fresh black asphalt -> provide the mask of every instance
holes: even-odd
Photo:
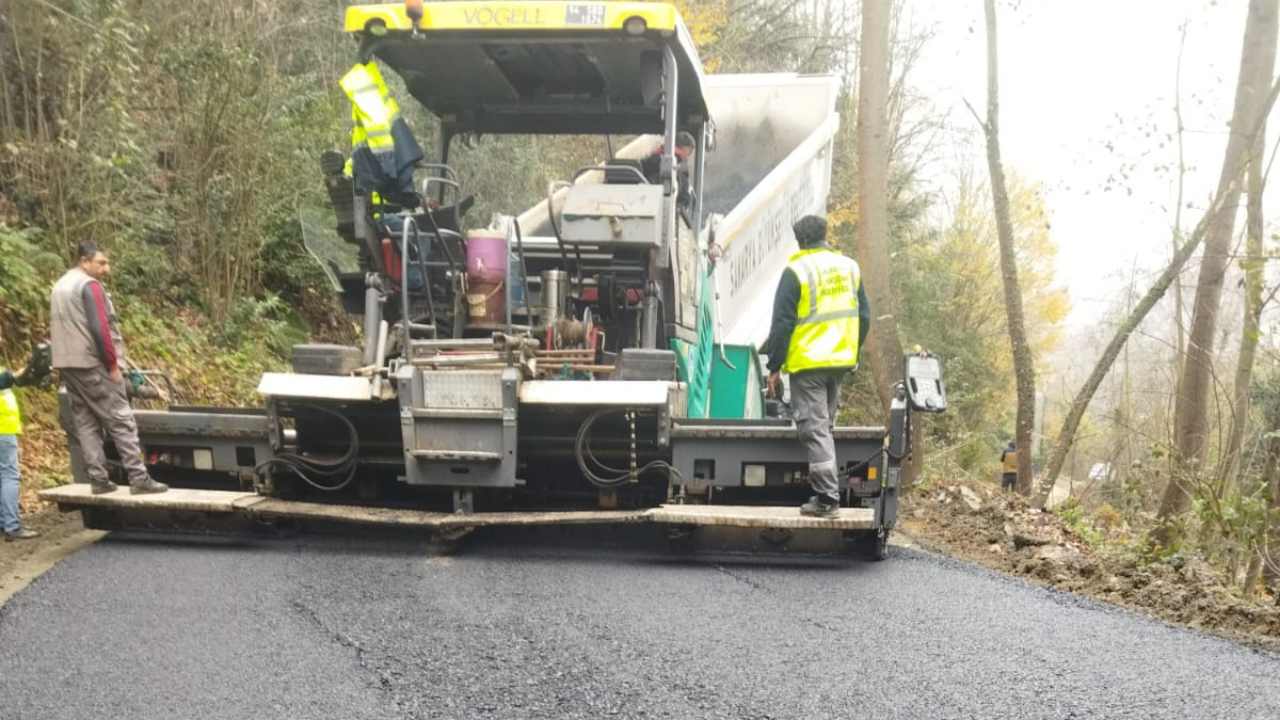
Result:
[[[116,534],[65,560],[0,608],[0,719],[9,720],[199,719],[530,718],[1253,718],[1280,718],[1280,658],[929,554],[897,548],[882,563],[689,559],[669,555],[661,538],[602,529],[572,532],[494,532],[465,539],[453,555],[441,556],[413,537],[302,536],[286,539],[188,538]]]

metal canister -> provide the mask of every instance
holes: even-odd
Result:
[[[541,320],[544,324],[550,324],[563,315],[566,309],[568,285],[566,271],[553,269],[540,272],[541,286],[540,308]]]

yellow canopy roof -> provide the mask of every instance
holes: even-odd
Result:
[[[419,32],[415,35],[403,4],[364,5],[347,8],[345,28],[363,42],[363,47],[404,79],[410,94],[441,119],[446,132],[578,134],[629,133],[661,133],[663,128],[660,78],[655,86],[655,66],[660,73],[664,49],[670,47],[677,64],[678,123],[685,128],[707,119],[700,59],[676,8],[660,2],[426,2]]]

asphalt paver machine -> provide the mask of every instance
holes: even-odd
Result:
[[[807,463],[784,405],[766,400],[759,348],[767,335],[774,287],[795,245],[790,228],[802,215],[824,213],[831,171],[837,80],[830,76],[706,75],[677,9],[667,4],[615,2],[413,2],[348,7],[344,23],[360,57],[401,77],[407,95],[439,119],[438,163],[416,162],[413,182],[425,204],[410,211],[356,192],[339,154],[321,163],[338,220],[333,242],[308,241],[353,314],[363,317],[364,346],[301,345],[294,348],[292,372],[267,373],[260,381],[261,408],[178,406],[136,412],[146,462],[155,476],[175,488],[161,496],[93,495],[79,482],[43,494],[97,527],[184,525],[223,517],[273,522],[319,520],[419,527],[450,536],[484,526],[577,523],[658,523],[680,540],[730,529],[762,548],[800,548],[808,536],[834,537],[869,557],[882,557],[894,521],[913,412],[941,412],[947,403],[939,359],[924,351],[904,357],[902,380],[885,426],[835,428],[843,507],[835,519],[802,517],[797,506],[808,496]],[[468,217],[474,191],[451,164],[451,152],[497,135],[598,138],[608,157],[553,183],[527,207],[490,221]],[[691,158],[676,152],[680,132],[695,138]],[[85,481],[73,442],[77,480]]]

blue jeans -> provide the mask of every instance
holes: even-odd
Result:
[[[15,532],[21,528],[18,505],[19,487],[18,436],[14,434],[0,434],[0,530],[7,532]]]

